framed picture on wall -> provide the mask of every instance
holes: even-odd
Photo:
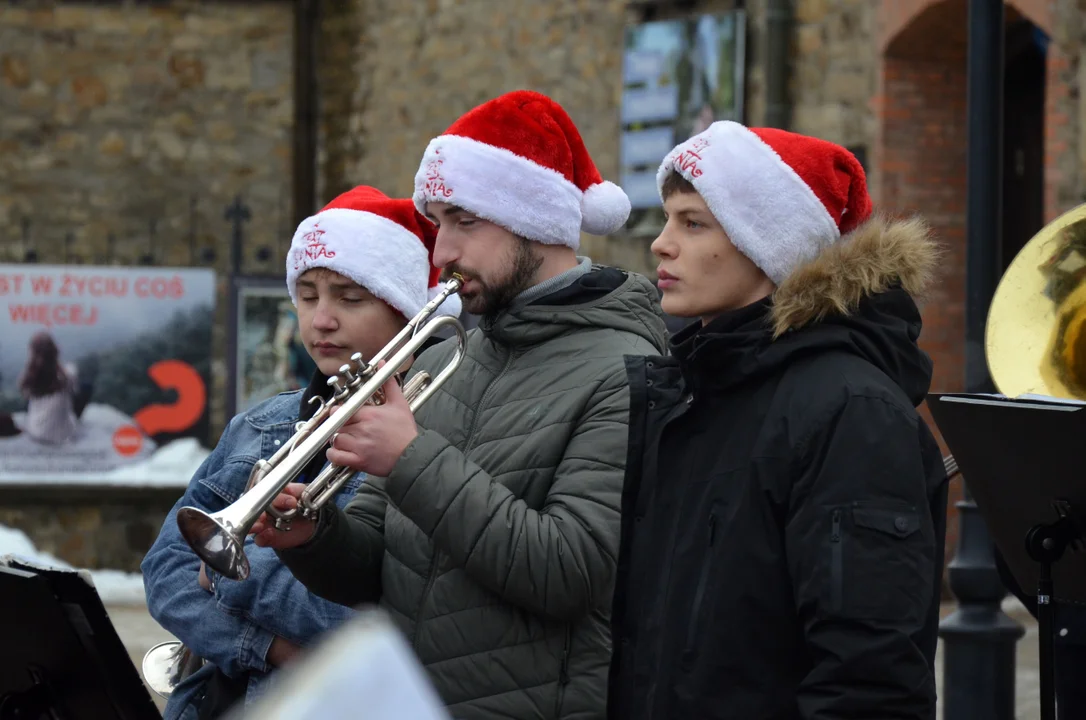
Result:
[[[229,374],[228,391],[229,417],[236,415],[281,392],[303,388],[308,385],[316,367],[300,339],[297,311],[292,303],[282,278],[241,276],[234,279],[232,296],[229,351],[232,367]]]

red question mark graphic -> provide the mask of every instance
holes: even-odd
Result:
[[[189,428],[201,417],[206,406],[206,386],[200,375],[190,364],[176,360],[167,360],[156,363],[149,368],[148,374],[161,389],[177,391],[177,400],[172,404],[156,404],[143,408],[134,415],[135,426],[130,425],[119,428],[113,436],[114,449],[121,455],[133,455],[140,450],[144,434],[152,436],[161,432],[178,432]]]

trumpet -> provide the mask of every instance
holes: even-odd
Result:
[[[463,278],[455,274],[434,298],[373,358],[366,362],[358,352],[327,382],[333,392],[330,400],[314,397],[319,406],[311,419],[296,424],[294,436],[268,460],[260,460],[254,466],[245,492],[232,504],[212,515],[191,505],[178,510],[177,521],[181,535],[208,567],[226,577],[236,580],[248,579],[250,569],[243,542],[262,513],[268,513],[278,529],[287,530],[295,517],[313,518],[356,471],[330,464],[307,486],[294,509],[280,512],[271,503],[361,407],[367,404],[383,405],[384,395],[381,388],[440,327],[451,326],[456,334],[456,349],[453,357],[434,378],[423,372],[418,373],[405,385],[403,392],[413,413],[432,396],[458,368],[466,353],[466,332],[456,317],[444,316],[425,323],[427,318],[449,297],[463,286]]]
[[[263,511],[269,513],[278,529],[288,529],[293,517],[314,517],[323,505],[334,496],[355,471],[330,464],[303,491],[297,509],[279,512],[270,504],[360,407],[368,403],[381,404],[384,400],[383,385],[439,328],[450,325],[458,338],[454,357],[432,382],[428,373],[419,372],[402,389],[413,413],[456,371],[464,357],[466,338],[463,326],[454,318],[446,316],[422,325],[429,316],[451,295],[459,290],[464,280],[456,274],[389,344],[367,363],[358,352],[327,383],[334,390],[330,401],[315,396],[309,401],[320,405],[308,421],[296,423],[294,437],[269,459],[256,462],[243,495],[235,503],[212,515],[192,506],[180,509],[177,520],[181,534],[199,557],[214,570],[235,580],[247,579],[250,567],[243,550],[244,539]],[[179,641],[173,640],[153,646],[144,656],[142,664],[144,680],[159,697],[168,698],[179,683],[202,667],[205,662]],[[377,367],[385,359],[384,368]]]

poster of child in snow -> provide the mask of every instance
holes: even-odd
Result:
[[[78,266],[0,265],[0,483],[90,483],[128,480],[140,484],[185,484],[209,451],[208,392],[216,279],[212,270],[187,268],[131,268]]]

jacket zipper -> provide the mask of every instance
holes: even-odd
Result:
[[[699,631],[700,621],[700,612],[713,559],[712,550],[715,540],[716,518],[716,512],[714,509],[709,515],[708,543],[699,578],[690,617],[686,642],[687,653],[692,651],[695,639]]]
[[[477,428],[477,419],[498,380],[505,374],[514,359],[515,353],[511,351],[508,356],[502,369],[488,387],[473,418],[468,438],[465,444],[464,453],[469,450]],[[436,548],[428,570],[426,585],[420,598],[420,609],[436,580],[436,571],[440,555]],[[412,640],[412,648],[418,653],[418,634],[417,627],[420,619],[416,619],[414,636]]]
[[[831,560],[831,604],[834,611],[840,611],[843,599],[843,572],[842,563],[843,565],[841,534],[841,518],[842,512],[839,508],[832,513],[832,526],[830,540],[832,549]]]

